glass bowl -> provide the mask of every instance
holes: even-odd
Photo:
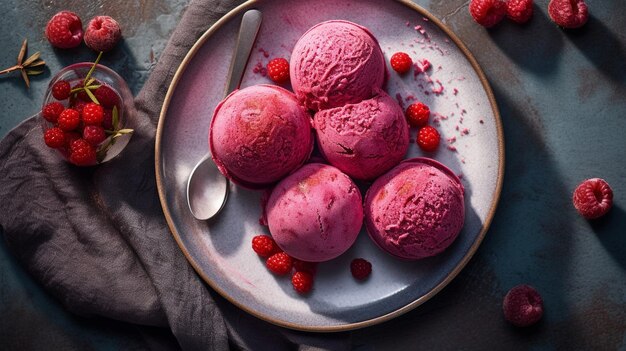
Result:
[[[95,79],[91,85],[95,84],[109,88],[116,94],[118,98],[109,99],[105,102],[99,103],[103,108],[105,119],[101,126],[105,129],[106,137],[101,143],[92,146],[96,149],[96,161],[85,164],[76,164],[80,166],[89,166],[109,161],[122,152],[132,137],[132,129],[128,129],[128,122],[133,120],[135,110],[133,96],[124,79],[111,69],[103,65],[97,64],[89,77]],[[53,96],[52,89],[55,83],[64,80],[69,82],[73,90],[78,84],[83,84],[85,78],[94,65],[94,62],[81,62],[66,67],[59,71],[51,80],[45,93],[41,110],[47,105],[53,102],[59,102],[66,108],[75,108],[81,115],[81,124],[74,130],[65,132],[66,145],[55,149],[64,159],[70,162],[70,151],[71,143],[67,140],[74,140],[79,134],[82,138],[83,123],[82,118],[82,108],[87,103],[94,102],[85,91],[72,93],[68,99],[58,100]],[[42,114],[41,120],[43,132],[51,128],[56,124],[44,119]]]

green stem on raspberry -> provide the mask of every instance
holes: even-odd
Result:
[[[105,133],[109,135],[115,135],[116,137],[119,136],[126,134],[130,134],[134,132],[134,130],[132,129],[122,129],[118,130],[105,130]]]
[[[101,58],[103,54],[102,50],[98,55],[98,56],[91,68],[86,76],[84,80],[85,83],[88,81],[96,67]],[[84,84],[86,85],[88,84]]]
[[[97,99],[94,94],[93,94],[89,88],[88,87],[85,91],[91,100],[95,103],[99,105],[100,105],[99,101]]]
[[[112,110],[112,125],[114,130],[116,130],[120,129],[119,126],[119,112],[116,105],[115,105]]]

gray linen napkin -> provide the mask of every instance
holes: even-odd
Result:
[[[31,118],[10,132],[0,143],[0,220],[8,247],[27,271],[69,310],[80,315],[102,316],[121,321],[152,326],[169,327],[183,349],[261,349],[272,350],[295,349],[344,349],[349,347],[350,337],[347,333],[324,335],[290,331],[266,323],[236,308],[205,285],[186,260],[173,239],[164,219],[157,193],[154,171],[154,140],[160,109],[169,84],[179,64],[198,37],[211,25],[241,1],[196,0],[190,4],[152,73],[136,100],[138,115],[134,126],[135,134],[123,154],[108,163],[87,169],[77,168],[63,161],[44,145],[39,122]]]

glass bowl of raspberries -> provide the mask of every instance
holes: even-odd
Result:
[[[111,160],[123,150],[130,140],[133,130],[128,128],[126,122],[132,119],[134,112],[133,96],[124,79],[108,67],[98,64],[99,56],[95,63],[89,62],[76,63],[64,68],[53,77],[44,96],[41,117],[45,145],[56,150],[64,159],[77,166],[92,166]]]

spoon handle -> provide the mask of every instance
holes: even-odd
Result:
[[[261,25],[262,15],[260,11],[253,9],[244,13],[240,27],[237,40],[234,51],[233,57],[229,71],[229,78],[225,93],[226,96],[238,88],[241,82],[252,49]]]

